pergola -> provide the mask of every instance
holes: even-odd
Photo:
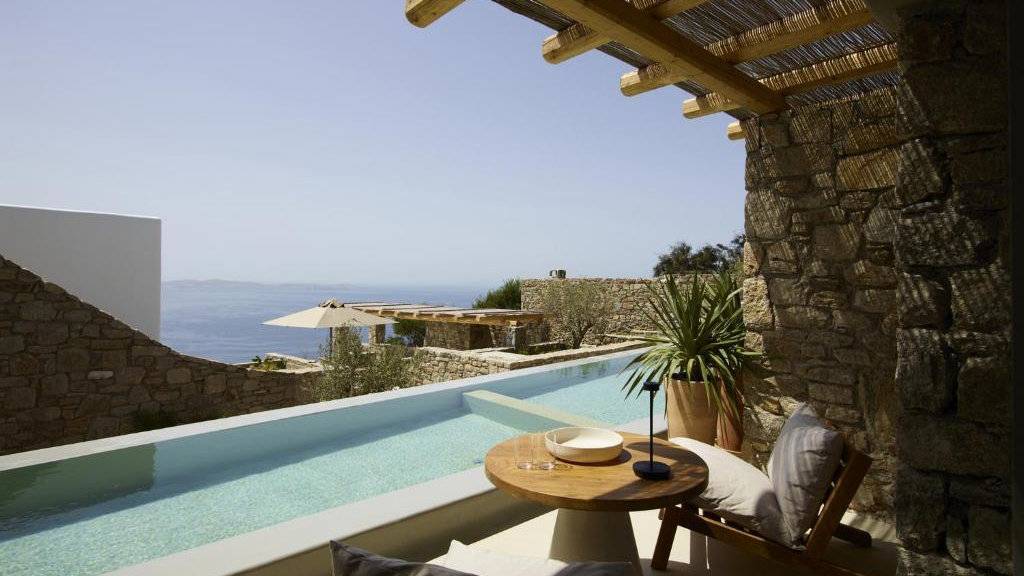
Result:
[[[494,326],[513,326],[540,323],[543,319],[543,313],[538,311],[502,309],[472,309],[421,304],[374,302],[357,302],[355,303],[345,303],[345,306],[386,318],[402,319],[459,324],[468,324]]]
[[[862,0],[631,0],[493,0],[557,31],[542,42],[541,53],[546,61],[558,64],[595,48],[636,67],[620,76],[619,87],[624,96],[633,96],[672,84],[694,95],[681,105],[684,118],[696,118],[723,111],[741,120],[799,105],[852,96],[897,82],[897,51],[893,37],[877,23]],[[405,16],[414,25],[425,28],[464,0],[406,0]],[[726,135],[732,140],[746,137],[739,121],[729,124]]]
[[[529,344],[527,330],[529,326],[538,324],[543,321],[543,313],[539,311],[504,309],[479,309],[419,304],[376,302],[353,302],[344,305],[351,308],[386,318],[413,320],[426,322],[427,330],[426,339],[428,343],[436,338],[444,344],[440,347],[462,349],[488,348],[495,344],[491,328],[505,329],[505,342],[520,351]],[[383,343],[385,334],[383,325],[370,330],[370,343]],[[445,330],[441,324],[456,325]],[[446,331],[450,336],[438,335]]]

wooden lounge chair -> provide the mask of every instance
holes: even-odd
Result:
[[[654,569],[665,570],[677,526],[682,526],[690,530],[731,545],[758,556],[801,568],[812,573],[839,576],[861,576],[856,572],[836,565],[822,558],[830,540],[835,537],[861,547],[871,547],[871,536],[866,532],[840,522],[871,463],[872,459],[845,442],[840,464],[829,488],[818,516],[806,539],[804,550],[794,549],[767,539],[756,533],[734,523],[730,523],[713,514],[687,504],[666,509],[661,514],[662,522],[651,564]]]

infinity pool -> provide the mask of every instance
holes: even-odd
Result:
[[[95,575],[479,466],[489,447],[523,431],[471,412],[461,398],[464,392],[483,389],[617,425],[647,416],[647,399],[624,399],[620,389],[624,377],[617,374],[628,358],[617,358],[515,376],[483,379],[484,383],[445,383],[346,401],[333,409],[159,441],[0,472],[0,573],[7,575]]]

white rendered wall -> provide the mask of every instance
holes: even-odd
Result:
[[[157,218],[0,205],[0,255],[60,286],[85,302],[91,304],[155,339],[160,337],[161,287],[161,221]]]

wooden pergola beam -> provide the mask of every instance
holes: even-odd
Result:
[[[873,22],[873,16],[860,0],[834,0],[826,4],[741,33],[706,46],[708,51],[733,64],[754,60],[829,36],[861,27]],[[646,67],[626,73],[620,79],[620,89],[625,96],[632,96],[687,80],[686,76],[672,71],[657,62]]]
[[[445,323],[468,324],[496,326],[506,326],[537,323],[543,321],[543,313],[535,310],[485,309],[465,308],[419,304],[391,303],[372,302],[368,303],[345,303],[346,306],[383,317]]]
[[[736,69],[733,65],[715,56],[699,45],[680,35],[654,17],[638,10],[622,0],[544,0],[545,4],[580,23],[635,51],[649,59],[659,62],[674,73],[680,73],[758,114],[780,110],[787,106],[781,95]]]
[[[610,42],[610,38],[583,24],[576,22],[545,39],[542,44],[542,55],[545,60],[553,64],[560,63]],[[644,2],[635,2],[633,6],[644,11],[659,20],[664,20],[703,3],[708,0],[656,0]]]
[[[735,121],[727,125],[726,132],[728,140],[742,140],[746,138],[746,134],[740,122],[739,121]]]
[[[405,13],[407,20],[412,24],[421,28],[427,27],[439,18],[456,7],[461,4],[464,0],[406,0]]]
[[[769,77],[760,80],[763,84],[779,94],[786,96],[808,91],[821,86],[836,84],[864,77],[895,68],[898,62],[898,57],[895,43],[881,46],[831,59]],[[683,105],[683,113],[686,118],[696,118],[714,113],[747,107],[719,92],[712,92],[702,96],[685,101]]]

